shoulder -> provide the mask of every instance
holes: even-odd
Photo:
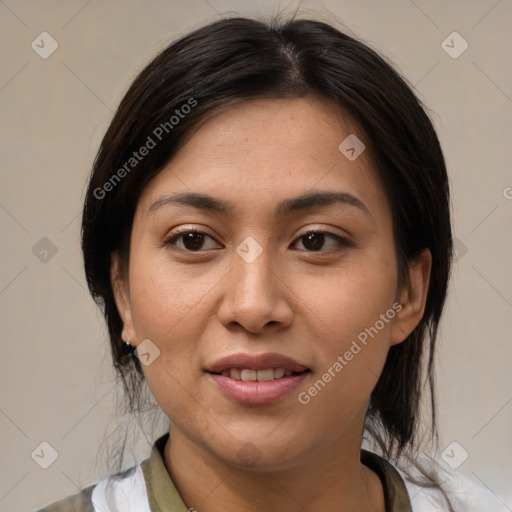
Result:
[[[95,512],[94,508],[91,501],[91,496],[97,484],[94,484],[83,489],[77,493],[62,499],[36,511],[37,512],[68,512],[72,511],[81,512]]]
[[[151,512],[148,502],[145,480],[141,468],[141,463],[127,470],[108,477],[81,490],[77,493],[55,502],[35,512]]]
[[[499,496],[479,483],[471,480],[453,470],[449,470],[430,457],[424,456],[413,463],[394,464],[403,479],[410,497],[413,512],[465,512],[511,512]]]

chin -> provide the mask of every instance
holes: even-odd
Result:
[[[290,434],[272,437],[274,435],[259,432],[252,436],[250,431],[239,437],[234,436],[227,439],[225,446],[217,446],[213,450],[216,455],[227,463],[240,469],[245,469],[260,472],[264,472],[284,470],[294,466],[305,453],[304,436],[299,433],[292,437]],[[297,441],[293,442],[294,437]]]

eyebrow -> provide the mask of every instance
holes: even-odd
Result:
[[[310,193],[302,194],[293,198],[285,199],[277,205],[274,211],[274,217],[284,217],[292,213],[322,206],[328,206],[339,203],[355,207],[359,209],[368,215],[372,216],[369,210],[363,202],[355,196],[347,192],[323,191]],[[209,195],[191,192],[193,193],[181,193],[174,195],[161,197],[151,205],[148,211],[148,215],[152,215],[160,208],[166,205],[179,204],[193,207],[198,209],[220,213],[231,214],[235,211],[235,205],[230,201],[222,201]]]

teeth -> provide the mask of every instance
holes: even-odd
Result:
[[[285,370],[281,368],[277,368],[275,369],[274,370],[274,378],[277,379],[282,378],[284,375],[285,374]]]
[[[271,368],[262,370],[258,370],[231,368],[232,369],[227,369],[221,372],[221,375],[236,380],[241,380],[245,382],[254,381],[264,382],[282,378],[285,376],[289,376],[293,374],[292,370],[280,368]]]
[[[241,371],[241,380],[246,382],[249,381],[256,381],[257,379],[257,371],[253,370],[245,369]]]
[[[257,375],[256,377],[258,381],[267,381],[274,380],[274,370],[272,369],[267,369],[265,370],[257,370]]]

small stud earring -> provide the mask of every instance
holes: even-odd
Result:
[[[134,348],[130,343],[131,337],[129,337],[127,341],[123,343],[122,348],[123,353],[127,355],[132,355],[135,350],[135,346]]]

